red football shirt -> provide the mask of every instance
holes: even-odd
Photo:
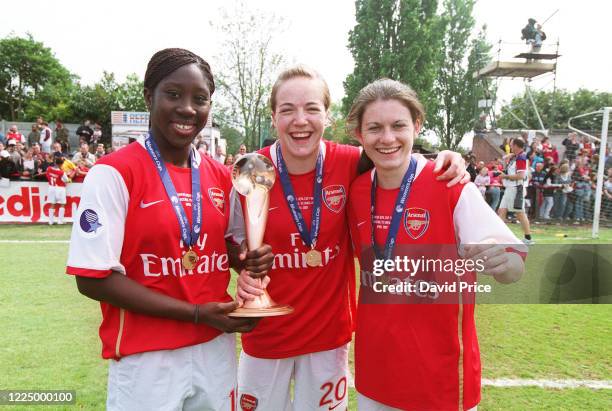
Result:
[[[310,249],[303,242],[293,220],[286,201],[277,170],[276,181],[270,193],[269,213],[263,242],[271,245],[275,255],[274,264],[269,274],[271,281],[267,289],[271,297],[279,304],[290,304],[295,310],[293,314],[279,317],[263,318],[252,332],[242,335],[243,350],[250,355],[261,358],[283,358],[336,348],[350,341],[353,327],[355,269],[347,223],[346,205],[350,183],[356,178],[359,148],[325,141],[320,144],[324,155],[320,230],[316,245],[323,257],[323,267],[309,267],[305,261],[305,253]],[[290,175],[292,185],[308,230],[311,222],[315,170],[302,175]],[[259,151],[276,164],[276,143]]]
[[[230,276],[227,253],[224,238],[229,218],[229,196],[231,184],[227,168],[193,151],[200,167],[203,222],[197,245],[192,248],[200,256],[195,270],[185,270],[181,264],[181,257],[185,252],[180,235],[179,225],[170,201],[152,161],[145,149],[140,143],[133,143],[118,152],[102,157],[89,172],[82,189],[81,200],[73,228],[67,270],[68,274],[98,278],[103,278],[116,271],[153,290],[191,303],[226,302],[232,299],[226,292]],[[103,358],[115,358],[146,351],[173,349],[205,342],[219,335],[220,331],[203,324],[196,324],[138,314],[101,302],[103,318],[100,328]],[[179,199],[191,224],[191,172],[189,168],[180,168],[166,163]]]
[[[480,357],[474,319],[474,304],[375,304],[362,301],[368,279],[362,274],[355,340],[356,389],[365,396],[392,407],[403,409],[426,409],[447,410],[473,408],[480,400],[480,384],[481,374]],[[433,172],[434,164],[421,159],[418,163],[417,175],[404,208],[397,236],[397,248],[405,245],[473,243],[492,237],[502,244],[522,244],[484,201],[475,185],[471,183],[447,188],[445,182],[436,181]],[[352,184],[349,199],[349,219],[354,247],[360,259],[371,245],[371,225],[370,196],[373,173],[365,173]],[[380,245],[385,243],[399,189],[388,190],[377,187],[374,219],[376,243]]]
[[[55,167],[49,166],[46,171],[46,177],[48,182],[50,186],[66,187],[66,183],[61,179],[65,174],[63,170]]]

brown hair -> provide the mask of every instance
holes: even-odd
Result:
[[[363,115],[367,107],[372,103],[378,100],[396,100],[405,106],[410,112],[414,123],[422,125],[425,119],[425,114],[423,106],[414,90],[406,84],[390,79],[385,78],[374,81],[363,88],[355,99],[347,117],[347,126],[350,133],[354,134],[361,126]]]
[[[284,70],[280,73],[273,86],[271,91],[270,106],[272,112],[275,112],[276,104],[276,96],[281,85],[286,81],[291,79],[300,77],[320,80],[323,86],[323,103],[326,110],[330,109],[331,102],[331,98],[328,85],[322,76],[318,72],[313,69],[303,65],[299,65]]]

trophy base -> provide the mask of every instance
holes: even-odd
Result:
[[[276,305],[265,308],[243,308],[245,307],[238,308],[234,311],[226,315],[231,317],[246,318],[267,317],[280,316],[290,314],[295,310],[291,306],[285,305]]]

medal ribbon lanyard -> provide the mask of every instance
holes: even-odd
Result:
[[[288,172],[282,154],[280,144],[277,143],[276,147],[277,159],[277,165],[284,194],[296,226],[304,243],[312,249],[316,246],[320,225],[321,217],[321,197],[323,173],[323,157],[320,149],[318,154],[315,169],[315,176],[313,198],[313,207],[310,232],[307,231],[305,222],[293,190]]]
[[[153,161],[172,206],[179,224],[181,233],[181,237],[185,246],[191,248],[196,243],[200,233],[202,220],[201,199],[200,173],[197,167],[194,154],[190,151],[189,160],[191,168],[192,202],[192,226],[190,231],[188,217],[181,203],[157,145],[153,138],[153,136],[150,131],[145,140],[145,148]]]
[[[391,223],[385,244],[384,254],[381,254],[375,240],[375,220],[374,222],[375,211],[377,180],[376,171],[374,171],[374,175],[371,187],[371,239],[372,245],[376,258],[388,260],[392,259],[398,230],[400,225],[401,217],[408,199],[411,187],[415,177],[417,162],[413,157],[411,157],[409,166],[402,180],[395,204],[392,217]]]

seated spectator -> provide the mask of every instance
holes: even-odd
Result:
[[[21,143],[26,145],[27,141],[24,135],[19,132],[18,129],[16,125],[12,125],[9,129],[9,131],[6,136],[7,140],[15,140],[15,142],[21,142]]]
[[[87,165],[87,164],[86,160],[82,159],[77,162],[77,168],[75,169],[75,173],[74,178],[71,180],[76,183],[82,183],[84,180],[90,168]]]
[[[26,153],[23,159],[23,169],[21,173],[22,179],[27,180],[31,180],[35,174],[36,168],[36,162],[33,156],[32,149],[29,149]]]
[[[9,154],[10,159],[15,165],[18,171],[20,172],[22,168],[22,157],[17,148],[16,140],[12,139],[11,138],[8,142],[7,150]]]
[[[19,171],[17,169],[14,162],[10,158],[10,153],[6,150],[2,150],[0,153],[0,177],[13,180],[18,180],[19,178],[15,178],[16,175],[19,175]]]
[[[23,158],[25,155],[27,151],[27,147],[21,141],[17,141],[16,144],[16,150],[20,155]]]
[[[52,159],[48,153],[43,153],[41,152],[38,157],[36,161],[36,165],[35,172],[32,178],[37,181],[47,181],[46,174],[46,170],[51,165]],[[34,155],[34,149],[33,152]]]
[[[104,146],[104,144],[100,143],[98,143],[96,147],[96,150],[94,154],[96,161],[102,157],[106,154]]]
[[[42,160],[42,154],[40,145],[37,143],[36,143],[31,146],[32,153],[34,158],[40,161]]]
[[[490,184],[490,180],[489,171],[487,167],[483,166],[484,167],[481,167],[479,172],[474,181],[474,183],[478,188],[484,199],[487,188]]]
[[[75,163],[81,162],[79,161],[84,160],[88,168],[91,168],[94,164],[97,158],[93,154],[89,152],[89,145],[86,143],[82,143],[80,146],[80,151],[75,154],[71,160]]]
[[[57,142],[54,142],[52,145],[52,153],[60,152],[64,155],[63,156],[67,158],[68,157],[68,153],[64,151],[62,146],[61,143]]]

